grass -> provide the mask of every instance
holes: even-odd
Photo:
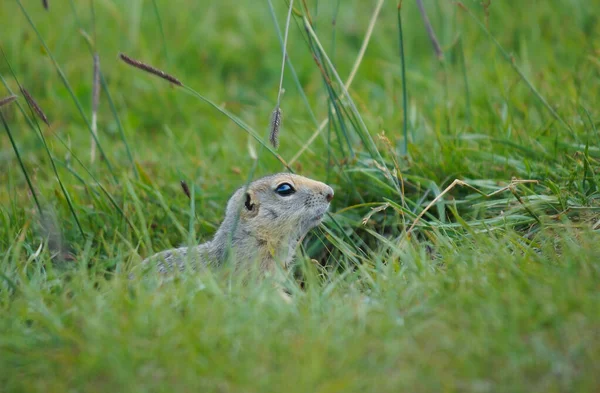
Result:
[[[5,1],[0,4],[0,34],[7,61],[0,64],[0,99],[19,93],[18,78],[50,119],[49,127],[38,128],[23,96],[1,108],[4,124],[0,144],[0,391],[319,391],[596,391],[600,385],[600,148],[600,7],[559,0],[543,2],[423,2],[445,57],[438,61],[416,3],[384,2],[369,42],[363,42],[378,1],[293,2],[280,107],[284,113],[277,151],[268,144],[270,114],[278,103],[287,2],[239,2],[137,1],[49,2],[47,11],[40,2]],[[161,280],[151,274],[128,279],[136,264],[156,250],[208,240],[219,225],[229,195],[250,178],[282,170],[290,161],[292,171],[330,183],[336,192],[330,218],[304,241],[294,276],[286,284],[295,297],[292,305],[281,301],[267,281],[244,284],[225,269]],[[89,160],[94,53],[102,66],[97,142],[103,159]],[[178,78],[184,86],[178,87],[120,62],[118,53],[126,53]],[[358,56],[361,65],[347,83]]]

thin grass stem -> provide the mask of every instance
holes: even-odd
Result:
[[[422,0],[416,0],[416,2],[423,20],[425,26],[430,40],[432,44],[435,53],[438,60],[441,61],[444,57],[441,47],[437,38],[434,30],[428,17],[427,13],[423,4]]]
[[[128,142],[125,135],[121,121],[113,101],[107,84],[101,69],[99,75],[102,88],[107,98],[112,115],[116,122],[120,137],[125,146],[128,158],[136,178],[139,179],[139,174]],[[69,0],[70,6],[76,21],[81,31],[84,31],[83,26],[80,21],[75,7],[74,0]],[[89,52],[93,57],[96,52],[94,47],[98,44],[95,38],[94,46],[93,47],[89,40],[84,40],[88,45]],[[94,26],[94,32],[95,30],[95,12],[93,7],[92,9],[93,14],[92,14]]]
[[[93,57],[93,75],[92,98],[92,131],[95,135],[98,139],[97,128],[97,113],[99,104],[100,92],[100,69],[99,56],[96,52]],[[96,150],[96,144],[94,139],[92,137],[91,149],[90,154],[92,164],[95,160]]]
[[[471,108],[471,102],[469,86],[467,74],[467,70],[465,57],[464,50],[464,41],[462,37],[459,40],[460,60],[463,77],[465,92],[466,115],[468,123],[471,123],[471,118],[472,120],[471,113],[472,113]]]
[[[467,12],[468,15],[475,21],[478,26],[498,48],[502,55],[538,99],[553,117],[562,124],[572,137],[576,139],[575,133],[571,126],[556,112],[548,102],[535,87],[516,64],[514,57],[508,54],[502,46],[491,33],[487,27],[472,13],[472,11],[461,2],[455,2],[459,7]]]
[[[34,131],[37,130],[37,134],[40,138],[45,149],[49,157],[52,167],[64,196],[67,201],[69,208],[84,239],[86,239],[86,237],[68,193],[61,180],[51,153],[49,149],[42,131],[36,119],[36,115],[40,117],[48,125],[47,119],[43,111],[29,93],[20,83],[4,51],[0,48],[6,63],[21,92],[22,92],[26,99],[32,115],[32,121],[30,124],[35,124]],[[23,115],[27,118],[26,114],[21,107]]]
[[[348,78],[344,85],[346,89],[349,89],[352,83],[358,69],[362,61],[367,48],[370,41],[374,26],[384,1],[385,0],[379,0],[372,16],[364,39],[358,54]],[[319,125],[319,126],[304,145],[302,147],[289,161],[290,165],[294,164],[304,152],[316,139],[325,128],[329,119],[325,118]]]
[[[84,164],[77,156],[59,134],[53,133],[53,136],[57,138],[59,141],[67,150],[71,155],[79,164],[98,186],[107,197],[111,203],[130,227],[131,229],[135,231],[135,228],[119,205],[117,203],[112,195],[108,191],[105,187],[94,175]]]
[[[44,214],[42,209],[38,198],[30,178],[26,168],[22,159],[18,148],[14,139],[11,130],[1,110],[0,113],[0,118],[2,122],[16,156],[20,167],[23,173],[37,208],[40,215],[43,219]]]
[[[286,21],[282,51],[283,55],[282,56],[282,60],[280,77],[278,94],[277,99],[277,108],[281,107],[280,106],[282,93],[283,81],[286,60],[287,58],[287,42],[288,38],[289,28],[293,6],[293,0],[290,0],[289,8]]]
[[[359,113],[347,89],[343,83],[331,61],[325,52],[316,34],[310,25],[308,20],[305,15],[303,18],[305,27],[314,40],[329,68],[342,89],[342,92],[346,99],[353,113],[360,125],[359,129],[364,136],[365,146],[373,158],[378,160],[383,167],[387,168],[387,164],[383,159],[376,146],[369,132],[367,127]],[[393,180],[393,184],[397,191],[401,192],[398,182]]]
[[[286,58],[287,66],[289,68],[298,91],[309,114],[315,126],[318,126],[318,122],[313,112],[305,92],[300,82],[299,78],[291,60],[289,54]],[[274,10],[274,8],[271,0],[267,0],[269,7],[270,12],[280,44],[284,48],[284,42]]]
[[[280,77],[276,106],[271,115],[269,139],[273,147],[277,149],[279,145],[279,135],[282,122],[281,99],[283,91],[283,82],[285,67],[287,57],[287,42],[291,17],[293,6],[293,0],[290,1],[285,27],[284,38],[282,48],[282,57]]]
[[[67,202],[70,211],[83,238],[86,239],[86,236],[76,212],[70,196],[63,183],[61,179],[52,154],[50,150],[44,135],[37,121],[34,117],[33,120],[36,125],[38,133],[41,139],[45,149],[50,161],[52,169],[58,182],[62,192]],[[29,105],[32,116],[34,116],[36,111],[29,100],[27,105]],[[20,90],[26,92],[26,91],[22,86]]]
[[[162,45],[166,61],[170,63],[170,60],[167,43],[161,16],[160,17],[160,13],[156,0],[152,0],[153,9],[156,17],[157,19],[159,29],[161,37]]]
[[[195,97],[208,104],[221,113],[227,117],[256,140],[259,144],[267,149],[273,156],[279,160],[282,165],[289,171],[293,173],[293,171],[289,164],[261,138],[252,128],[236,116],[231,113],[225,109],[219,106],[211,100],[200,94],[192,88],[186,85],[182,85],[183,90],[189,94]]]
[[[51,60],[61,80],[69,93],[88,129],[95,141],[98,147],[98,149],[105,161],[108,169],[116,183],[117,178],[109,159],[102,148],[98,140],[94,134],[90,123],[81,105],[62,70],[49,49],[25,8],[20,0],[16,0],[16,1],[29,24],[37,35],[38,39],[44,48],[48,56]]]
[[[403,30],[402,26],[401,9],[402,1],[398,2],[397,13],[398,26],[399,38],[399,48],[401,63],[402,88],[403,102],[403,132],[404,142],[402,151],[404,156],[408,156],[408,111],[407,106],[408,102],[407,93],[406,62],[404,49]]]

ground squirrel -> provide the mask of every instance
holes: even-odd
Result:
[[[331,187],[323,183],[290,173],[280,173],[258,179],[245,187],[239,188],[228,201],[224,220],[211,241],[192,247],[186,247],[164,251],[144,260],[143,264],[156,263],[158,272],[167,273],[176,268],[183,270],[187,265],[194,270],[200,265],[221,265],[227,259],[229,249],[236,268],[242,268],[256,261],[261,272],[273,271],[277,263],[281,263],[285,269],[292,263],[297,245],[311,229],[319,225],[328,209],[334,193]]]

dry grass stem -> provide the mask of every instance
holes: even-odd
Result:
[[[441,47],[430,22],[423,4],[421,0],[416,0],[419,9],[429,37],[435,52],[437,58],[441,61],[444,57]]]
[[[49,126],[49,122],[47,117],[40,107],[27,90],[23,87],[21,87],[20,90],[23,95],[29,104],[37,115],[45,124]]]
[[[93,79],[92,102],[92,132],[96,138],[98,137],[97,130],[97,113],[99,104],[100,88],[100,69],[99,56],[96,52],[93,57]],[[95,160],[96,146],[95,138],[92,137],[91,146],[91,150],[90,154],[92,164]]]
[[[0,99],[0,107],[4,106],[9,104],[17,99],[17,96],[13,95]]]
[[[97,109],[99,105],[100,87],[100,70],[99,55],[95,52],[93,59],[93,83],[92,104],[92,108],[93,112],[97,112]]]
[[[407,232],[407,235],[410,236],[410,234],[416,225],[419,221],[432,206],[436,203],[448,192],[458,185],[466,187],[472,190],[485,197],[485,198],[489,198],[508,190],[512,191],[516,185],[521,184],[533,183],[537,184],[539,182],[536,180],[521,180],[513,178],[510,183],[510,184],[489,194],[484,193],[478,189],[463,181],[458,179],[456,179],[429,203],[423,211],[417,216]],[[518,201],[523,204],[521,200]]]
[[[134,67],[144,71],[152,74],[168,81],[178,86],[184,86],[178,79],[173,76],[162,71],[154,67],[137,60],[133,59],[130,57],[120,52],[119,56],[121,60],[130,65]]]
[[[388,207],[392,206],[387,202],[385,203],[384,203],[380,206],[371,208],[371,211],[362,219],[361,223],[363,226],[367,224],[373,214],[383,211],[385,211]]]

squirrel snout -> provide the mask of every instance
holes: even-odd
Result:
[[[333,189],[330,187],[328,185],[324,192],[324,195],[327,201],[327,202],[331,202],[332,198],[333,200],[334,193]]]

